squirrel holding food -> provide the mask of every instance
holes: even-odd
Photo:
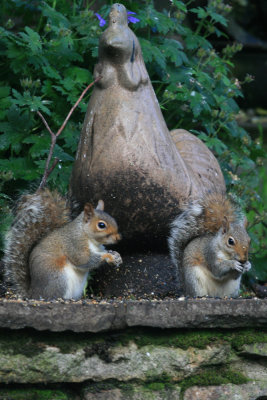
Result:
[[[204,195],[200,199],[187,203],[182,211],[171,224],[170,236],[168,240],[171,258],[177,270],[177,278],[185,295],[189,296],[235,297],[239,295],[240,283],[242,274],[250,269],[251,265],[248,259],[248,254],[250,239],[246,231],[247,221],[236,200],[228,198],[224,193],[211,192]]]
[[[22,196],[18,203],[14,222],[7,236],[4,258],[4,269],[5,281],[15,289],[16,293],[25,297],[51,299],[51,298],[80,299],[86,284],[89,272],[97,268],[105,261],[110,264],[117,266],[122,263],[119,253],[105,249],[104,245],[114,244],[121,239],[116,221],[104,211],[104,203],[101,199],[95,209],[90,203],[86,203],[82,212],[72,221],[70,216],[71,212],[65,199],[60,195],[47,189],[42,189],[33,194]]]

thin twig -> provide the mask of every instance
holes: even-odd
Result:
[[[63,123],[55,135],[53,131],[52,131],[47,122],[45,118],[40,111],[37,111],[37,113],[42,120],[44,124],[49,132],[51,136],[51,143],[45,167],[45,169],[41,182],[37,191],[43,189],[46,184],[47,179],[54,169],[59,161],[60,160],[56,157],[50,169],[49,167],[52,157],[58,136],[61,134],[72,114],[87,92],[92,86],[102,78],[102,76],[100,76],[97,78],[85,88],[79,98],[71,109]]]
[[[39,190],[43,189],[46,184],[47,179],[49,175],[49,167],[50,163],[53,153],[56,142],[56,135],[51,131],[52,132],[51,137],[51,143],[45,167],[45,170],[40,184],[38,190]]]
[[[52,137],[54,134],[50,128],[45,118],[41,113],[40,111],[37,111],[37,113],[42,120],[47,129],[51,135]]]
[[[41,182],[37,191],[37,192],[41,190],[42,190],[46,183],[48,177],[52,172],[58,163],[59,162],[59,158],[56,157],[53,162],[52,166],[48,169],[47,164],[49,167],[49,163],[48,160],[47,160],[44,174],[42,178]],[[51,161],[51,156],[50,159]]]
[[[58,163],[59,162],[59,158],[57,157],[56,156],[51,167],[49,168],[48,175],[50,175]]]
[[[56,134],[57,138],[59,136],[65,127],[69,119],[73,112],[80,102],[88,90],[97,82],[102,78],[100,75],[99,77],[94,80],[96,81],[94,81],[87,86],[82,93],[79,98],[76,102],[75,104],[70,111],[62,125]]]

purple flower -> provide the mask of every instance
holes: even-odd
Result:
[[[106,20],[101,17],[100,14],[96,13],[95,14],[97,18],[98,18],[100,22],[99,23],[100,27],[104,26],[106,24]]]
[[[128,21],[129,22],[136,23],[140,21],[138,18],[131,16],[131,14],[136,14],[135,12],[127,11]]]
[[[138,18],[132,16],[132,14],[136,14],[135,12],[127,11],[128,23],[130,22],[132,23],[136,23],[140,21]],[[102,27],[106,24],[106,20],[103,18],[102,18],[100,14],[96,13],[95,12],[95,16],[99,19],[99,26]]]

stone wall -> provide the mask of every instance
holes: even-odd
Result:
[[[0,308],[0,389],[0,400],[118,400],[203,400],[223,399],[234,400],[260,400],[267,399],[267,327],[263,317],[260,328],[255,328],[247,316],[249,300],[244,300],[239,313],[243,315],[243,323],[233,329],[210,328],[198,329],[187,326],[176,328],[163,329],[156,326],[148,327],[147,321],[132,327],[127,326],[121,329],[111,328],[102,332],[101,327],[84,330],[76,326],[76,333],[72,329],[62,328],[64,320],[67,327],[66,316],[72,317],[67,313],[76,308],[73,318],[81,311],[85,320],[93,315],[89,313],[94,303],[55,303],[0,301]],[[34,314],[39,316],[41,330],[31,328],[27,315],[33,318]],[[220,307],[224,308],[227,303],[216,300],[213,314],[218,314]],[[194,300],[194,307],[203,310],[205,302]],[[159,304],[166,309],[166,320],[170,317],[166,301]],[[45,329],[45,325],[49,326],[53,325],[57,327],[57,333]],[[96,314],[101,313],[101,303],[94,307]],[[56,309],[61,307],[67,311],[60,316]],[[254,310],[261,309],[267,302],[263,301]],[[14,329],[13,325],[24,325],[24,329]],[[181,308],[177,300],[176,306],[177,316]],[[24,323],[21,312],[24,308],[25,314]],[[69,320],[69,326],[73,327],[73,320]],[[240,304],[232,300],[232,306]],[[129,307],[130,302],[126,303],[123,308]],[[51,314],[47,314],[47,309],[51,309]],[[13,319],[10,310],[12,305]]]

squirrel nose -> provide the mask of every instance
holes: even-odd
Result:
[[[241,264],[244,264],[247,260],[248,262],[248,255],[246,254],[244,254],[242,258],[240,260]]]
[[[119,234],[115,235],[115,239],[116,241],[120,241],[122,237],[121,234],[117,233]]]

